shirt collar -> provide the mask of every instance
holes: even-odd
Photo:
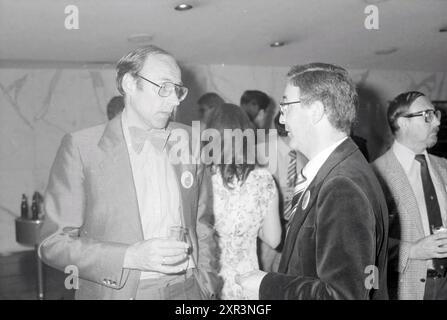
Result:
[[[415,160],[416,153],[412,150],[407,147],[396,140],[395,140],[392,147],[394,153],[407,174],[410,172],[411,167],[413,164]],[[425,155],[428,160],[428,154],[426,150],[421,154]]]
[[[303,174],[306,180],[308,186],[315,177],[320,169],[335,149],[343,142],[348,138],[345,137],[334,143],[320,152],[308,162],[302,170]]]

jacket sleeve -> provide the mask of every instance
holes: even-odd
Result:
[[[372,167],[377,177],[385,196],[389,214],[389,230],[388,253],[388,262],[391,270],[401,273],[405,272],[409,264],[409,254],[411,243],[401,240],[401,230],[399,216],[399,211],[397,205],[396,200],[382,174],[383,170],[381,169],[381,165],[373,163]]]
[[[85,205],[88,197],[85,193],[84,184],[83,165],[79,150],[72,135],[68,134],[63,139],[52,167],[44,201],[45,221],[42,233],[42,240],[39,247],[39,255],[45,263],[62,271],[69,266],[77,270],[79,277],[109,287],[117,289],[123,287],[127,278],[129,271],[123,268],[124,256],[128,246],[123,244],[110,242],[99,241],[89,237],[82,233],[82,229],[85,211]]]
[[[199,249],[198,266],[200,273],[202,285],[205,285],[210,294],[210,298],[216,298],[221,288],[222,282],[218,274],[218,266],[217,253],[218,251],[216,237],[214,229],[214,224],[212,187],[210,170],[203,165],[199,165],[198,173],[199,179],[199,194],[197,220],[196,229]]]
[[[315,227],[315,233],[316,277],[295,276],[276,273],[268,273],[261,282],[260,291],[260,299],[303,299],[307,300],[350,299],[357,300],[369,298],[370,280],[370,273],[366,271],[374,268],[376,252],[375,227],[375,219],[372,205],[363,190],[351,180],[342,176],[337,176],[324,183],[319,193],[315,204],[317,212]]]

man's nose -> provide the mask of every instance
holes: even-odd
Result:
[[[281,113],[279,119],[279,123],[284,125],[285,123],[285,117],[283,113]]]
[[[167,99],[169,103],[169,106],[174,108],[178,106],[180,103],[180,101],[176,93],[174,92],[168,96]]]
[[[434,116],[433,119],[432,123],[434,127],[436,127],[440,126],[440,119],[437,118],[439,117]]]

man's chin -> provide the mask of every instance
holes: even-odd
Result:
[[[163,128],[167,126],[170,121],[170,115],[159,115],[156,124],[158,128]]]
[[[433,137],[435,138],[430,139],[427,144],[427,149],[429,149],[435,146],[437,142],[438,138],[437,140],[437,137]]]

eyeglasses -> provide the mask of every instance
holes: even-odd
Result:
[[[158,94],[161,97],[166,97],[170,96],[174,91],[179,101],[183,101],[186,97],[188,93],[188,88],[184,86],[170,82],[164,82],[160,85],[144,77],[139,74],[137,74],[138,77],[158,87],[159,87]]]
[[[281,114],[285,114],[288,108],[291,104],[301,103],[301,101],[297,100],[298,101],[284,102],[280,102],[279,105]]]
[[[424,121],[427,123],[431,123],[434,119],[435,116],[439,121],[441,118],[441,112],[440,110],[428,109],[426,110],[425,110],[417,112],[404,115],[401,116],[407,118],[417,117],[421,116],[424,117]]]

